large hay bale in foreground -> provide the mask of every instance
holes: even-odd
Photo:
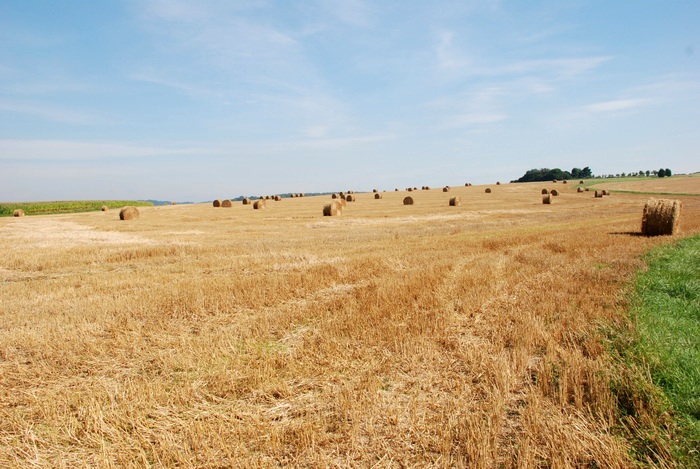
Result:
[[[449,206],[460,206],[461,204],[461,200],[459,196],[454,196],[450,198],[449,202]]]
[[[541,194],[544,195],[548,194],[548,190],[545,188],[546,189],[542,189]]]
[[[25,216],[25,213],[23,209],[15,209],[13,213],[13,216],[16,217],[21,217]]]
[[[342,214],[342,207],[340,203],[336,201],[324,205],[323,210],[323,215],[326,216],[338,216]]]
[[[550,191],[550,195],[554,196],[558,196],[559,194],[559,192],[555,189],[554,189]]]
[[[242,204],[245,205],[250,205],[251,203],[251,199],[247,198],[245,198],[242,200]]]
[[[377,199],[382,199],[382,194],[378,193],[375,193],[374,198]]]
[[[490,188],[486,188],[485,191],[485,193],[491,193],[491,189]]]
[[[680,200],[662,199],[652,199],[647,200],[643,212],[641,232],[646,236],[672,235],[677,232],[680,219],[680,215],[682,204]]]
[[[545,204],[551,204],[552,199],[552,195],[551,194],[547,194],[542,196],[542,203]]]
[[[101,211],[105,212],[108,211],[108,206],[104,205],[101,206]]]
[[[414,200],[412,197],[408,196],[403,199],[403,205],[412,205],[414,204]]]
[[[253,207],[253,208],[257,210],[261,210],[266,208],[266,203],[265,199],[262,199],[262,198],[254,202]]]
[[[221,205],[221,201],[217,199],[213,201],[213,207],[220,207]]]
[[[221,202],[221,207],[224,208],[230,208],[232,207],[232,203],[231,200],[227,199],[226,199]]]
[[[140,215],[139,211],[136,207],[132,206],[126,206],[121,209],[119,216],[120,220],[129,220],[138,219]]]

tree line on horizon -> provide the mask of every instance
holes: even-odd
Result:
[[[531,169],[518,179],[510,182],[537,182],[557,180],[585,179],[600,178],[640,177],[669,177],[673,175],[669,168],[661,168],[657,170],[642,170],[635,172],[600,175],[595,176],[589,166],[582,168],[574,168],[570,171],[565,171],[558,168],[548,169],[550,168]]]

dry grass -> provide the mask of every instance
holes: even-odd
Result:
[[[352,211],[330,220],[318,210],[327,197],[296,198],[258,213],[240,203],[225,211],[203,210],[201,205],[141,207],[142,218],[127,224],[98,212],[0,220],[0,467],[426,467],[630,467],[629,443],[618,435],[615,395],[608,385],[614,372],[598,327],[605,322],[624,323],[624,288],[642,265],[638,255],[673,238],[635,236],[646,197],[623,193],[602,203],[591,198],[561,196],[554,211],[532,196],[538,185],[505,184],[487,199],[482,188],[454,187],[451,192],[465,203],[455,212],[441,191],[417,192],[410,212],[400,204],[406,192],[386,192],[383,203],[355,203]],[[684,201],[683,234],[700,232],[700,199],[678,197]]]

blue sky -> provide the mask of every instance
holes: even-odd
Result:
[[[306,1],[142,0],[0,0],[0,127],[1,201],[146,198],[198,201],[246,195],[475,183],[513,180],[530,168],[590,166],[596,175],[669,167],[676,173],[700,171],[700,1],[510,1],[310,0]]]

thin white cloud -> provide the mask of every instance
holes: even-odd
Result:
[[[589,112],[598,113],[613,112],[624,111],[648,105],[652,101],[648,99],[616,99],[618,100],[613,100],[596,103],[585,106],[584,110]]]
[[[83,111],[47,105],[39,105],[7,101],[0,101],[0,111],[24,114],[29,115],[45,120],[68,124],[78,125],[99,124],[104,123],[105,119],[96,113],[88,111]]]
[[[357,27],[366,28],[371,27],[374,23],[374,18],[376,11],[370,7],[367,3],[361,0],[320,0],[321,6],[333,15],[337,19],[344,23]]]
[[[202,153],[203,149],[191,147],[186,148],[176,147],[164,147],[135,145],[111,142],[94,142],[59,140],[0,140],[0,160],[24,160],[28,159],[45,160],[96,160],[108,158],[131,158]]]

